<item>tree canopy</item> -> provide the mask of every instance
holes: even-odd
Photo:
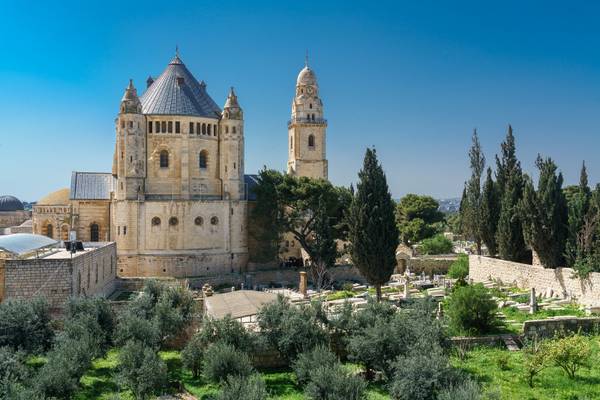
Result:
[[[396,207],[396,219],[402,242],[408,245],[417,243],[424,239],[434,236],[438,231],[438,224],[444,220],[444,214],[439,211],[439,202],[430,196],[413,194],[406,194],[398,203]]]
[[[351,253],[354,264],[360,271],[367,281],[376,287],[377,299],[381,299],[381,286],[389,280],[397,263],[396,258],[396,250],[399,243],[399,233],[394,218],[395,205],[390,195],[385,175],[379,163],[374,149],[367,149],[364,159],[363,167],[358,175],[359,179],[356,192],[349,211],[349,239],[351,243]]]

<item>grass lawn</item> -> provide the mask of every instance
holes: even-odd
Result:
[[[92,367],[81,379],[81,388],[75,397],[76,400],[100,399],[105,400],[112,400],[117,393],[121,400],[134,400],[130,391],[120,392],[116,379],[118,360],[118,350],[111,350],[106,357],[94,361]],[[168,366],[168,377],[172,387],[171,392],[176,392],[176,383],[181,382],[186,390],[201,400],[206,400],[219,391],[217,385],[204,382],[201,378],[197,379],[193,378],[191,372],[182,367],[180,353],[176,351],[159,352],[161,357]],[[272,399],[291,400],[303,400],[304,396],[301,389],[296,386],[294,373],[288,370],[268,370],[261,373]],[[386,400],[390,398],[382,386],[371,384],[368,388],[368,400]]]
[[[539,309],[535,314],[530,314],[527,312],[518,310],[516,307],[506,307],[498,310],[504,314],[507,320],[515,321],[515,323],[521,324],[528,320],[535,320],[544,319],[557,316],[573,316],[582,317],[586,316],[585,312],[579,308],[576,304],[566,305],[563,309],[556,310],[548,309]],[[506,326],[507,331],[515,333],[523,333],[522,325],[517,326],[507,323]]]
[[[460,360],[455,357],[451,358],[453,364],[469,373],[482,384],[487,392],[499,394],[501,400],[585,400],[600,399],[600,337],[596,336],[592,339],[593,350],[594,350],[589,369],[583,369],[579,371],[575,380],[570,380],[560,368],[553,366],[544,370],[536,377],[534,388],[530,388],[527,383],[523,366],[521,352],[510,352],[504,349],[484,348],[475,349],[469,352],[465,360]]]

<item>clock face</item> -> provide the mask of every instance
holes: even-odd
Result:
[[[312,94],[313,93],[313,89],[310,87],[307,88],[307,93],[310,94]]]

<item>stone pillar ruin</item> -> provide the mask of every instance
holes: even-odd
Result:
[[[535,289],[533,286],[530,291],[529,314],[533,314],[538,311],[538,307]]]
[[[404,299],[408,299],[410,297],[409,284],[409,278],[407,275],[404,282]]]
[[[299,292],[305,297],[307,297],[307,274],[305,271],[301,271],[300,273],[299,288]]]

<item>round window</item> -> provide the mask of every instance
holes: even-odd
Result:
[[[159,226],[161,223],[161,221],[159,217],[154,217],[151,222],[152,226]]]
[[[178,219],[175,217],[171,217],[169,220],[169,225],[174,226],[178,225]]]
[[[217,217],[215,216],[214,215],[211,219],[211,224],[213,225],[217,225],[219,221]]]
[[[196,217],[194,221],[196,226],[202,226],[203,224],[203,218],[201,217]]]

